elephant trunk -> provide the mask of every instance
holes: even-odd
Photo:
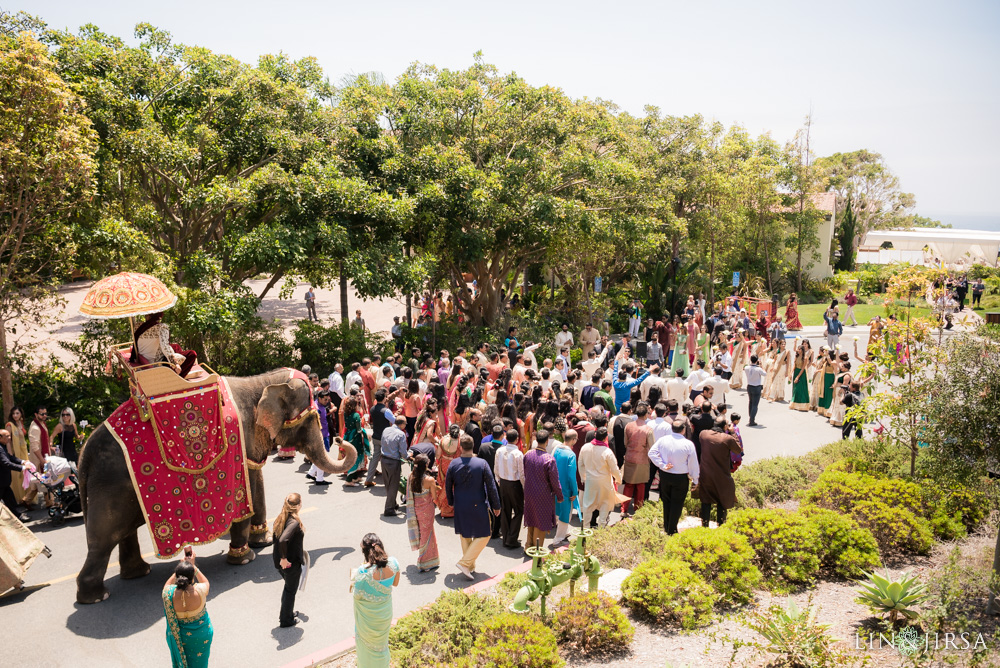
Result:
[[[358,457],[357,451],[351,443],[334,437],[331,444],[331,453],[329,455],[321,445],[315,453],[307,453],[308,458],[328,475],[345,473],[353,467]],[[341,447],[344,452],[344,457],[331,457],[332,452],[339,454]]]

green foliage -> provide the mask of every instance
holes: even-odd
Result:
[[[488,329],[480,327],[476,328],[464,325],[452,319],[442,318],[434,328],[430,323],[417,327],[402,326],[402,336],[406,346],[406,354],[409,354],[409,348],[416,347],[425,352],[429,352],[436,356],[440,350],[447,349],[454,355],[458,347],[466,347],[469,356],[474,354],[476,345],[482,341],[491,342],[495,341],[492,334]]]
[[[954,545],[943,565],[927,574],[927,599],[922,603],[918,622],[929,632],[950,632],[977,631],[981,623],[982,601],[990,595],[991,586],[996,589],[997,577],[992,570],[994,547],[985,541],[973,540]]]
[[[663,553],[665,557],[679,559],[689,565],[693,571],[709,582],[720,596],[720,603],[725,606],[745,604],[752,599],[754,588],[761,582],[762,576],[754,562],[754,553],[745,537],[725,527],[714,529],[698,527],[686,530],[671,537]]]
[[[755,554],[754,561],[771,588],[781,589],[786,583],[809,584],[815,580],[820,568],[820,561],[817,555],[817,532],[807,519],[796,513],[778,509],[747,509],[732,513],[725,524],[727,528],[746,537]]]
[[[293,345],[299,352],[301,361],[311,365],[314,371],[322,375],[331,373],[338,362],[344,364],[347,369],[352,362],[378,354],[385,357],[392,351],[392,344],[380,335],[348,324],[342,321],[328,326],[308,320],[301,320],[296,323],[296,328],[293,333]]]
[[[455,668],[561,668],[565,664],[559,656],[555,633],[548,626],[537,620],[528,616],[505,613],[489,619],[482,627],[468,655],[454,664]]]
[[[634,635],[634,628],[615,601],[604,592],[593,592],[562,599],[554,619],[554,627],[560,644],[574,649],[585,655],[615,652],[627,649]]]
[[[496,600],[465,593],[461,591],[448,591],[441,594],[433,604],[414,611],[401,618],[390,630],[389,642],[394,662],[402,668],[420,668],[424,666],[451,662],[468,655],[474,644],[481,636],[484,625],[501,613],[502,607]]]
[[[881,554],[887,556],[910,552],[918,554],[928,554],[933,543],[933,534],[929,522],[903,507],[888,506],[876,501],[861,501],[852,508],[852,516],[860,525],[869,529],[879,544]]]
[[[850,663],[849,656],[835,648],[837,640],[829,634],[829,625],[815,621],[819,611],[818,606],[810,606],[801,610],[790,598],[786,609],[774,604],[764,611],[754,613],[749,626],[760,634],[767,642],[767,651],[778,656],[779,665],[797,668],[801,667],[816,668],[835,668]]]
[[[853,210],[852,199],[848,197],[844,210],[839,222],[837,233],[837,237],[841,255],[835,266],[835,269],[848,271],[854,268],[856,257],[856,250],[854,244],[854,239],[857,232],[857,222]]]
[[[820,466],[805,457],[779,456],[762,460],[743,466],[734,474],[738,507],[763,507],[770,503],[779,503],[791,499],[795,492],[805,489],[818,477],[822,470]]]
[[[693,629],[706,624],[711,620],[713,605],[720,596],[703,578],[695,573],[687,563],[675,558],[659,558],[644,562],[635,568],[622,584],[622,600],[626,605],[655,619],[659,622],[687,629]]]
[[[852,578],[861,575],[864,571],[876,568],[881,563],[876,540],[869,530],[859,526],[852,518],[834,511],[807,506],[802,511],[817,536],[815,543],[820,561],[820,567],[824,571],[842,578]]]
[[[604,569],[623,568],[632,568],[644,560],[661,554],[668,541],[668,536],[663,532],[662,515],[659,522],[632,520],[618,523],[610,527],[598,529],[588,543],[588,550],[596,556]],[[643,510],[652,504],[645,504]],[[653,511],[647,511],[647,515]]]
[[[857,602],[867,606],[876,614],[886,616],[892,624],[901,616],[907,619],[915,619],[919,614],[914,608],[927,598],[926,585],[920,583],[918,579],[908,573],[903,573],[898,580],[889,579],[887,571],[886,577],[875,573],[864,573],[868,578],[868,582],[859,582],[861,588],[857,591]]]
[[[496,593],[505,606],[512,602],[519,590],[528,582],[529,578],[527,573],[507,572],[498,584],[496,584]]]

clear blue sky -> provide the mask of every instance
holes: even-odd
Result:
[[[376,3],[351,2],[179,0],[168,2],[93,0],[21,0],[21,6],[0,0],[8,10],[25,9],[56,27],[74,29],[88,22],[128,39],[136,22],[147,21],[170,31],[178,42],[201,45],[252,62],[261,54],[282,51],[295,58],[315,55],[334,82],[349,73],[379,71],[392,80],[414,59],[450,68],[468,67],[477,49],[504,71],[515,71],[532,83],[557,85],[573,96],[609,99],[636,115],[649,103],[673,115],[700,113],[727,124],[740,123],[755,133],[767,131],[784,143],[813,109],[813,144],[819,155],[865,147],[883,154],[907,191],[917,194],[917,211],[942,217],[983,214],[1000,221],[1000,204],[995,194],[1000,173],[1000,1],[845,1],[836,3],[759,1],[561,2],[385,1]]]

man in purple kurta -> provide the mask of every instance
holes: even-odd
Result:
[[[534,447],[523,458],[524,476],[524,523],[527,529],[527,538],[524,546],[541,546],[544,542],[547,533],[556,526],[555,509],[556,501],[562,502],[564,497],[559,479],[558,468],[554,457],[546,452],[550,432],[542,428],[536,434]]]

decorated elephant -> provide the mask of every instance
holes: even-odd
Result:
[[[294,447],[328,474],[341,473],[351,469],[358,455],[350,444],[336,439],[335,446],[343,448],[345,456],[332,460],[325,449],[317,412],[311,409],[311,389],[302,379],[290,377],[289,369],[280,369],[254,377],[225,379],[244,435],[248,486],[252,503],[252,517],[231,523],[228,563],[239,565],[250,563],[256,555],[250,548],[268,546],[273,540],[266,523],[263,467],[274,446]],[[109,423],[105,421],[88,439],[80,455],[79,473],[88,549],[86,560],[77,578],[77,602],[96,603],[109,597],[104,580],[112,549],[118,545],[122,579],[138,578],[149,573],[151,567],[142,559],[137,532],[146,521],[127,461]]]

